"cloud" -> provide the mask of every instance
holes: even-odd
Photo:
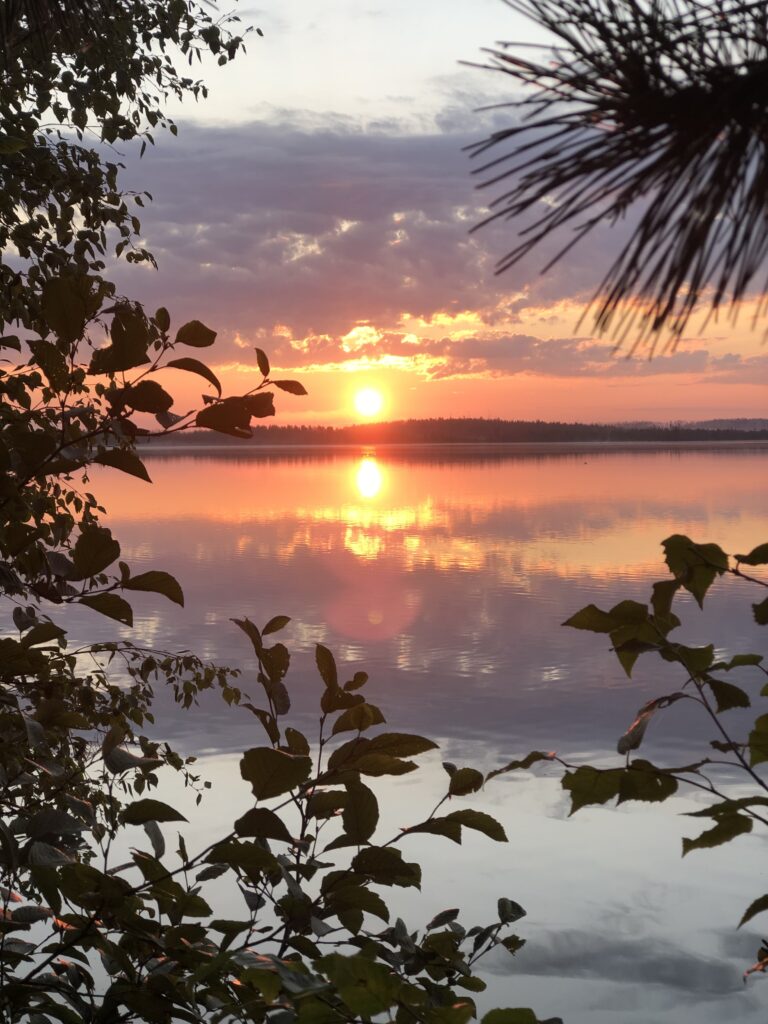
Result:
[[[474,234],[469,231],[483,217],[485,195],[474,189],[470,162],[461,148],[473,137],[456,113],[465,100],[446,110],[442,132],[414,134],[392,124],[363,132],[351,118],[284,113],[278,122],[184,128],[177,142],[167,141],[141,161],[129,163],[126,174],[133,187],[149,189],[155,199],[144,215],[147,243],[160,260],[160,273],[122,267],[118,280],[127,293],[170,308],[175,319],[197,317],[213,325],[221,335],[216,357],[223,363],[253,364],[253,345],[268,349],[274,366],[352,368],[353,359],[413,370],[426,377],[542,375],[641,378],[663,374],[702,376],[738,384],[768,380],[767,359],[726,353],[714,357],[696,340],[650,361],[615,356],[611,344],[587,338],[543,338],[524,332],[534,326],[549,336],[570,327],[629,230],[628,223],[596,231],[570,256],[541,277],[538,269],[556,250],[553,242],[500,277],[493,275],[495,260],[512,243],[513,227],[501,222]]]
[[[509,228],[496,225],[474,235],[469,230],[483,216],[485,196],[477,192],[464,146],[472,136],[457,131],[417,135],[388,130],[361,132],[351,120],[293,116],[278,123],[184,128],[177,142],[168,140],[126,171],[131,185],[149,190],[155,199],[144,215],[146,239],[160,261],[161,273],[125,280],[126,290],[183,310],[185,314],[204,315],[230,336],[251,337],[271,330],[275,323],[286,324],[295,335],[345,335],[361,319],[385,327],[395,326],[404,312],[427,319],[437,314],[473,310],[489,322],[514,315],[509,304],[584,296],[594,285],[593,260],[573,262],[544,278],[538,278],[539,260],[496,279],[492,267],[509,240]]]

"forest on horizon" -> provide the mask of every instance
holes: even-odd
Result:
[[[649,442],[653,443],[751,441],[768,441],[768,421],[746,420],[738,428],[730,425],[741,421],[708,421],[704,424],[686,424],[677,422],[666,424],[622,424],[578,423],[472,418],[434,418],[355,424],[344,426],[300,425],[254,425],[252,438],[245,440],[202,430],[186,431],[159,439],[161,444],[219,445],[228,443],[257,445],[272,444],[340,445],[349,444],[457,444],[607,442]]]

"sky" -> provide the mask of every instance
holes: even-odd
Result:
[[[452,416],[601,421],[671,420],[764,415],[768,373],[763,323],[754,329],[748,307],[733,324],[727,316],[701,330],[696,318],[676,350],[654,355],[617,350],[611,338],[595,338],[585,309],[604,271],[628,235],[625,223],[596,232],[544,275],[541,270],[554,250],[549,245],[498,277],[494,264],[513,245],[519,225],[505,221],[472,233],[494,195],[478,187],[477,165],[463,148],[512,120],[513,112],[498,106],[514,94],[506,76],[460,63],[483,61],[482,49],[502,41],[545,41],[540,33],[499,0],[387,0],[386,4],[353,0],[283,0],[269,7],[239,6],[242,24],[263,30],[249,35],[247,53],[228,67],[204,64],[201,70],[210,87],[210,99],[171,107],[180,135],[159,137],[141,161],[127,154],[126,182],[154,197],[142,215],[142,238],[155,254],[161,269],[123,268],[119,280],[127,294],[169,309],[175,324],[199,318],[219,333],[210,361],[231,394],[257,383],[256,345],[268,352],[275,377],[293,377],[306,385],[308,397],[280,396],[278,422],[341,424],[361,419],[353,400],[362,388],[375,388],[383,399],[379,419]],[[187,377],[183,377],[180,402],[200,400]]]

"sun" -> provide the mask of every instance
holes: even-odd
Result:
[[[375,417],[381,411],[383,404],[383,398],[381,392],[374,388],[370,387],[366,387],[356,393],[354,399],[355,408],[360,415],[367,417]]]

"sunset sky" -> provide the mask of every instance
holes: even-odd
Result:
[[[162,137],[140,163],[128,157],[127,184],[150,191],[155,199],[143,213],[143,238],[159,259],[160,271],[123,268],[119,282],[130,296],[169,307],[175,323],[198,317],[220,333],[211,361],[230,392],[252,386],[257,372],[254,345],[268,351],[276,376],[296,376],[310,391],[309,397],[280,396],[278,422],[340,424],[360,419],[353,398],[364,387],[382,393],[381,417],[462,416],[594,420],[659,420],[764,415],[768,353],[763,341],[764,322],[753,330],[748,309],[733,326],[726,317],[683,340],[674,353],[630,359],[590,333],[590,320],[576,327],[584,306],[627,232],[623,225],[597,232],[543,277],[544,251],[497,278],[493,264],[513,244],[515,225],[506,223],[469,235],[493,194],[476,190],[472,162],[461,148],[511,119],[510,111],[475,112],[477,107],[509,97],[510,82],[502,76],[458,65],[500,39],[534,40],[537,34],[498,0],[390,0],[379,6],[347,0],[283,0],[269,8],[240,7],[242,22],[262,28],[264,38],[251,34],[247,54],[229,68],[204,67],[212,94],[207,102],[174,108],[180,137]]]

